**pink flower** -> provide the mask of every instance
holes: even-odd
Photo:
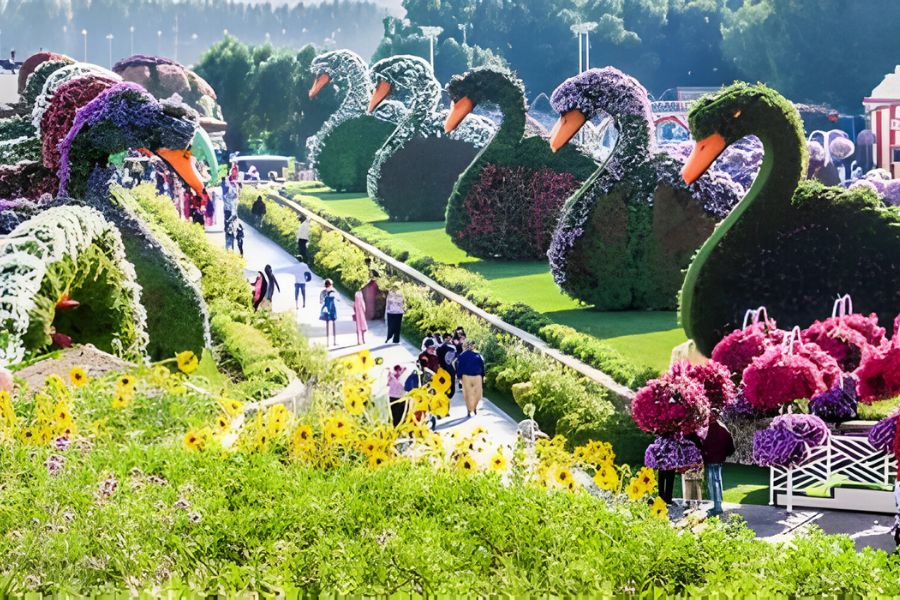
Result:
[[[782,405],[798,399],[808,399],[815,395],[828,389],[824,381],[822,373],[815,363],[805,355],[788,353],[782,346],[772,346],[760,356],[756,357],[743,373],[744,394],[753,407],[760,411],[769,412],[778,408]]]
[[[686,435],[694,433],[706,425],[710,412],[710,404],[703,385],[688,375],[681,366],[679,366],[660,378],[652,380],[636,394],[631,406],[632,416],[639,429],[659,435],[679,433]]]

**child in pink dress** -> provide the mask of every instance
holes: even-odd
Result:
[[[362,292],[358,290],[355,295],[354,304],[354,310],[353,317],[356,326],[357,344],[365,344],[365,333],[368,329],[366,317],[366,307]]]

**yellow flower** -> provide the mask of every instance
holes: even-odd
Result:
[[[135,387],[136,379],[132,376],[128,374],[122,374],[117,380],[117,388],[131,390]]]
[[[439,417],[445,417],[449,415],[450,401],[448,397],[443,392],[430,397],[430,402],[429,409],[432,414]]]
[[[574,481],[571,471],[564,467],[558,467],[555,471],[554,476],[557,483],[564,487],[569,487],[570,483],[573,483]]]
[[[431,400],[431,396],[426,389],[421,387],[413,389],[409,394],[409,396],[413,401],[413,410],[410,412],[423,412],[428,411]]]
[[[282,431],[289,415],[287,408],[283,405],[277,404],[269,408],[266,415],[266,428],[270,436],[275,436]]]
[[[389,456],[383,451],[379,450],[371,454],[368,459],[368,466],[373,469],[381,467],[389,461]]]
[[[626,493],[629,498],[634,501],[638,500],[644,496],[646,492],[640,482],[637,478],[632,478],[626,488]]]
[[[54,419],[57,424],[67,424],[71,422],[72,418],[67,403],[64,401],[60,401],[55,405],[54,410]]]
[[[328,440],[339,440],[345,438],[350,432],[350,425],[348,420],[342,416],[338,415],[333,415],[326,420],[324,428],[325,436]]]
[[[642,467],[639,471],[636,476],[644,490],[649,493],[656,489],[657,483],[655,472],[651,469],[647,467]]]
[[[83,368],[79,367],[73,367],[69,373],[69,378],[73,385],[77,386],[81,386],[88,382],[89,378]]]
[[[37,439],[35,430],[31,427],[25,427],[21,432],[20,436],[20,440],[25,444],[31,444],[36,443]]]
[[[668,508],[666,503],[661,497],[657,496],[651,505],[651,514],[655,517],[662,519],[668,519]]]
[[[595,484],[601,489],[608,491],[614,491],[618,488],[619,482],[618,476],[614,467],[608,465],[604,465],[599,468],[595,474],[594,479]]]
[[[462,453],[457,457],[456,462],[456,467],[458,471],[465,472],[473,472],[477,470],[477,464],[471,456],[467,453]]]
[[[0,425],[10,426],[14,426],[17,419],[12,404],[12,400],[10,394],[6,390],[0,391]]]
[[[218,401],[220,405],[226,414],[230,417],[234,417],[240,415],[243,411],[243,407],[242,403],[236,400],[223,398]]]
[[[223,415],[219,415],[216,420],[215,430],[217,434],[222,434],[228,431],[230,427],[230,420],[227,416]]]
[[[503,453],[499,448],[491,459],[490,466],[491,470],[497,472],[501,472],[506,470],[507,464],[507,460]]]
[[[361,415],[365,410],[365,401],[355,395],[350,395],[345,397],[344,402],[345,408],[350,415],[357,416]]]
[[[310,425],[301,425],[295,429],[292,438],[292,442],[299,444],[307,444],[313,442],[313,431]]]
[[[42,427],[37,433],[36,437],[36,441],[40,444],[45,445],[49,443],[53,438],[53,431],[48,427]]]
[[[199,361],[196,355],[191,351],[186,351],[176,354],[176,361],[179,370],[186,374],[190,374],[196,370],[199,364]]]
[[[117,387],[112,399],[112,407],[116,409],[123,409],[132,401],[132,393],[131,388]]]
[[[205,444],[205,438],[201,431],[191,429],[184,437],[184,444],[189,450],[198,451],[202,450]]]
[[[451,385],[451,378],[449,373],[444,368],[439,368],[435,373],[431,381],[431,387],[439,394],[446,394]]]

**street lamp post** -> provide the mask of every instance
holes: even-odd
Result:
[[[468,24],[466,23],[461,23],[457,25],[458,29],[460,29],[463,35],[463,45],[467,45],[467,34]]]
[[[109,68],[112,69],[112,41],[114,38],[113,34],[110,33],[105,37],[108,42],[108,56]]]
[[[158,29],[157,34],[158,41],[157,44],[157,55],[161,55],[161,43],[162,31]]]
[[[82,29],[81,34],[83,38],[83,61],[87,63],[87,33],[88,33],[86,29]]]
[[[133,25],[129,27],[130,37],[130,55],[134,57],[134,34],[135,28]]]
[[[443,32],[443,28],[438,26],[422,26],[421,29],[423,33],[429,40],[429,53],[432,70],[434,70],[434,40]]]
[[[590,48],[589,33],[597,28],[598,23],[594,22],[583,22],[571,26],[570,29],[578,38],[578,50],[579,54],[578,65],[579,73],[584,71],[590,69]],[[584,36],[584,42],[582,42],[582,36]]]

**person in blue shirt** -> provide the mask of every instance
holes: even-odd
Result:
[[[477,351],[474,342],[470,341],[465,344],[465,350],[457,357],[457,373],[461,378],[464,400],[467,408],[468,416],[477,415],[477,408],[483,396],[483,383],[485,371],[485,365],[483,357]]]

